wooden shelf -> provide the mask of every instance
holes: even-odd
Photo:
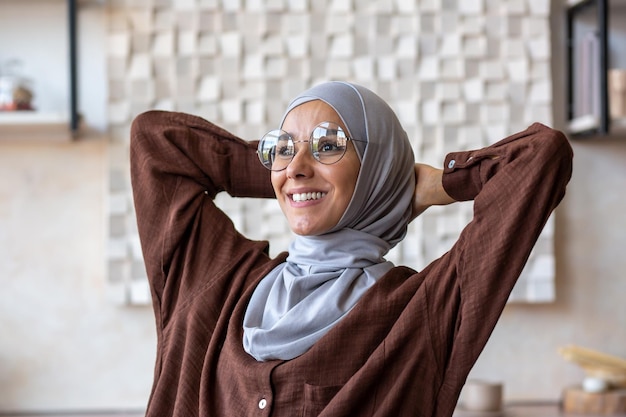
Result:
[[[60,113],[28,111],[8,111],[6,112],[0,112],[0,142],[15,141],[70,141],[73,136],[68,124],[69,116],[66,114]]]

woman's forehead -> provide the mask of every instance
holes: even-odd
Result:
[[[303,134],[308,136],[311,132],[313,128],[323,122],[332,122],[338,125],[349,135],[349,130],[339,115],[332,106],[321,100],[311,100],[297,106],[290,110],[287,114],[283,122],[281,129],[291,134]]]

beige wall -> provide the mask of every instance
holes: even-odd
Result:
[[[106,294],[105,254],[107,159],[107,143],[102,139],[91,139],[75,143],[59,144],[15,144],[0,142],[0,412],[10,410],[46,410],[143,408],[149,392],[154,356],[155,341],[152,312],[147,308],[121,308],[111,303]]]
[[[106,268],[108,226],[109,154],[112,146],[106,139],[91,139],[68,144],[17,144],[0,141],[0,410],[142,409],[148,397],[154,357],[154,321],[149,307],[122,307],[111,302],[107,295],[108,279]],[[576,343],[626,357],[626,303],[621,299],[626,292],[626,232],[626,161],[626,140],[590,140],[573,142],[575,153],[574,175],[564,201],[557,211],[555,237],[557,262],[555,303],[544,305],[509,305],[471,376],[505,381],[507,399],[557,399],[563,387],[579,381],[581,372],[558,356],[557,348],[569,343]],[[562,115],[562,85],[555,85],[555,118],[557,126]],[[555,73],[561,74],[563,60],[558,51],[561,39],[556,31]]]
[[[617,141],[595,140],[574,142],[574,173],[565,198],[557,210],[555,239],[557,262],[556,290],[557,302],[547,305],[508,305],[487,346],[470,377],[505,381],[506,392],[511,399],[556,399],[566,385],[579,383],[584,374],[577,367],[562,359],[557,352],[557,348],[573,343],[626,357],[626,304],[623,299],[626,292],[626,257],[624,253],[626,241],[626,143],[623,138]]]

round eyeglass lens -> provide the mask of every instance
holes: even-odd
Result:
[[[279,171],[286,168],[286,167],[293,158],[295,151],[294,143],[289,134],[281,130],[273,130],[264,135],[259,143],[257,152],[260,160],[265,167],[274,171]]]
[[[337,124],[330,122],[323,122],[314,129],[311,135],[311,150],[315,159],[324,164],[333,164],[339,161],[345,154],[348,140],[342,128]]]

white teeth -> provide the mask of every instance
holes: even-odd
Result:
[[[309,192],[307,193],[303,193],[295,194],[294,193],[292,197],[293,201],[297,202],[320,199],[326,195],[326,193],[318,192]]]

